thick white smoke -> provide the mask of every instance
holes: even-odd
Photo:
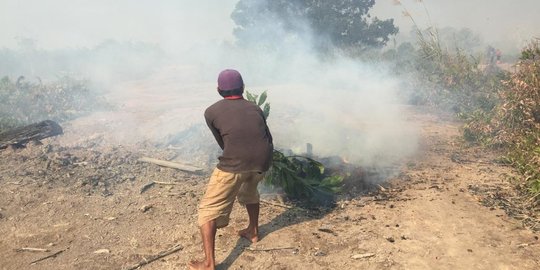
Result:
[[[321,156],[338,156],[353,163],[363,165],[388,165],[413,153],[417,146],[416,128],[406,123],[403,102],[398,98],[399,88],[399,80],[388,73],[383,65],[365,63],[342,56],[338,53],[332,57],[321,56],[313,47],[314,41],[319,37],[310,31],[305,22],[300,21],[296,22],[296,27],[306,30],[302,33],[289,34],[280,24],[273,21],[265,21],[262,15],[260,25],[256,31],[244,33],[243,38],[237,46],[218,46],[218,53],[205,58],[209,51],[216,51],[206,47],[201,50],[192,50],[191,54],[197,59],[207,59],[201,66],[203,73],[209,71],[213,81],[220,69],[230,67],[239,69],[243,75],[248,90],[258,94],[267,89],[271,106],[269,123],[275,138],[277,147],[292,150],[297,153],[305,153],[307,143],[312,143],[315,154]],[[245,44],[259,45],[251,47]]]
[[[272,107],[269,122],[278,147],[291,149],[300,153],[304,152],[306,142],[313,145],[315,154],[323,156],[338,156],[361,165],[386,165],[413,153],[417,145],[416,127],[408,125],[403,103],[398,98],[400,81],[387,72],[384,66],[361,62],[337,55],[333,57],[321,57],[313,50],[312,43],[319,37],[304,26],[305,34],[289,35],[274,21],[266,21],[262,15],[260,21],[268,27],[248,36],[255,42],[235,42],[233,34],[234,22],[229,18],[238,0],[213,1],[209,0],[193,1],[128,1],[14,0],[0,2],[1,48],[16,50],[21,44],[21,40],[35,40],[32,54],[54,51],[68,71],[76,61],[87,63],[79,73],[101,82],[111,80],[115,84],[107,85],[107,98],[116,106],[113,112],[103,112],[66,124],[74,129],[88,127],[115,143],[136,144],[146,139],[162,146],[172,146],[185,152],[185,157],[189,159],[190,153],[215,151],[216,146],[205,126],[202,115],[205,108],[220,98],[215,91],[217,73],[224,68],[236,68],[243,74],[248,90],[259,93],[267,89]],[[536,1],[519,1],[524,8],[504,8],[508,13],[501,13],[501,7],[507,7],[509,1],[450,1],[434,0],[425,2],[435,26],[469,27],[475,31],[489,33],[488,42],[494,36],[505,38],[508,31],[518,29],[520,33],[538,24],[538,17],[526,15],[538,8]],[[409,33],[410,21],[402,15],[403,9],[389,1],[377,1],[373,12],[382,19],[395,18],[402,33]],[[413,1],[403,1],[415,16],[423,16],[423,7]],[[98,45],[109,39],[118,41],[119,46],[101,48]],[[268,41],[274,41],[269,48],[247,45]],[[159,52],[148,53],[147,47],[135,45],[144,44],[160,48]],[[121,51],[125,43],[134,44],[129,54]],[[465,9],[479,11],[465,18]],[[121,71],[128,71],[120,79],[115,80]],[[507,24],[499,25],[500,18],[504,18]],[[139,51],[146,57],[137,57]]]

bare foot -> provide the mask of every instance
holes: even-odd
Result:
[[[248,228],[238,231],[238,235],[254,243],[258,242],[258,232],[255,231],[255,230]]]
[[[190,261],[188,265],[189,269],[192,270],[213,270],[216,268],[212,265],[207,264],[205,261]]]

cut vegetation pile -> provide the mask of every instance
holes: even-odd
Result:
[[[291,199],[298,199],[321,205],[331,205],[334,201],[334,195],[340,192],[344,177],[337,174],[329,175],[323,164],[310,157],[294,155],[289,156],[278,150],[274,150],[273,155],[273,163],[271,168],[265,178],[265,184],[271,187],[282,189]],[[247,91],[246,95],[248,100],[260,106],[266,119],[270,113],[270,104],[266,102],[268,93],[264,92],[259,95],[255,95]]]

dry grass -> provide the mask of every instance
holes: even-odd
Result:
[[[7,77],[0,79],[0,131],[19,126],[48,119],[60,122],[72,119],[88,113],[96,109],[103,108],[108,106],[105,101],[94,92],[89,89],[87,81],[81,80],[77,80],[67,77],[63,77],[52,83],[35,83],[26,81],[22,75],[16,82]]]

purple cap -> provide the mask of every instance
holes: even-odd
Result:
[[[222,91],[232,90],[242,88],[244,85],[243,80],[241,75],[238,71],[231,69],[228,69],[221,71],[218,77],[218,89]]]

